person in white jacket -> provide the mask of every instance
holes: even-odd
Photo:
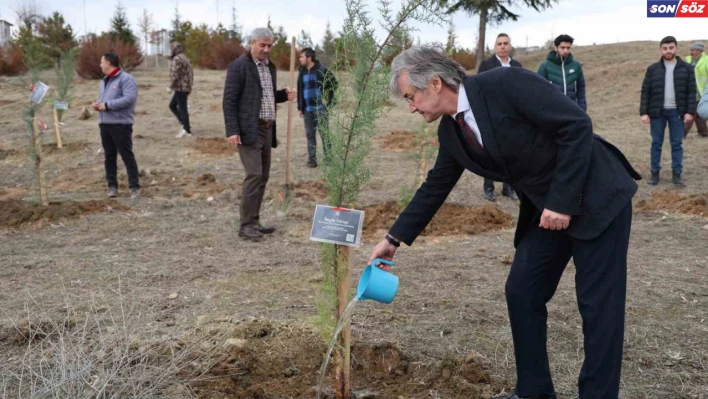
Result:
[[[697,112],[702,119],[708,119],[708,86],[706,86],[703,93],[700,101],[697,108]]]

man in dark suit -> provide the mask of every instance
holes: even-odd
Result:
[[[496,37],[495,50],[495,55],[483,61],[480,65],[477,72],[478,74],[499,67],[522,67],[521,63],[512,59],[510,55],[511,49],[511,44],[509,36],[505,33],[501,33]],[[492,179],[484,178],[484,198],[493,202],[496,200],[494,193],[494,183]],[[507,183],[503,183],[502,195],[508,197],[513,200],[518,200],[512,187]]]
[[[258,241],[266,234],[274,233],[275,228],[263,226],[260,222],[260,210],[269,174],[271,162],[271,148],[277,145],[275,126],[276,111],[275,104],[295,100],[295,91],[288,89],[276,90],[276,68],[268,59],[274,40],[273,32],[266,28],[257,28],[251,35],[250,48],[244,55],[229,64],[225,83],[223,99],[223,109],[227,136],[230,143],[238,147],[240,158],[246,173],[243,185],[240,209],[241,222],[239,235],[247,240]]]
[[[520,210],[515,239],[516,253],[505,288],[517,367],[517,383],[515,392],[503,398],[555,398],[546,348],[547,330],[547,304],[552,298],[565,267],[572,256],[576,266],[576,288],[579,308],[583,321],[585,360],[579,379],[580,399],[618,397],[622,357],[626,291],[627,257],[632,214],[631,200],[637,189],[636,179],[641,178],[618,149],[593,133],[591,120],[582,109],[536,74],[521,68],[499,68],[474,76],[467,76],[463,67],[433,48],[414,47],[399,54],[392,63],[392,90],[409,102],[409,111],[420,113],[429,124],[442,117],[438,131],[440,147],[436,163],[424,182],[385,238],[373,250],[370,262],[377,258],[392,259],[401,241],[410,245],[434,216],[465,170],[512,185],[520,197]]]

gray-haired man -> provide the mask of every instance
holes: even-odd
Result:
[[[436,163],[424,182],[385,238],[373,249],[370,262],[377,258],[392,259],[401,241],[410,245],[432,219],[465,170],[494,180],[511,184],[521,200],[515,240],[516,253],[505,287],[517,367],[517,391],[503,398],[556,399],[546,348],[547,332],[547,304],[553,296],[566,265],[572,257],[575,263],[578,304],[583,321],[585,360],[579,379],[580,399],[618,398],[622,356],[626,291],[627,259],[632,213],[631,199],[638,187],[634,180],[641,178],[619,150],[593,133],[591,120],[581,108],[538,75],[522,68],[498,68],[469,77],[463,67],[434,48],[414,47],[399,54],[392,62],[392,90],[407,100],[410,113],[420,113],[428,124],[442,118],[438,130],[440,147]]]
[[[238,147],[240,158],[246,173],[243,188],[240,209],[241,222],[239,235],[245,239],[258,242],[263,236],[274,232],[275,228],[263,226],[260,222],[260,210],[269,174],[271,162],[271,147],[276,147],[277,143],[275,125],[276,113],[275,104],[295,99],[295,91],[288,89],[276,90],[276,68],[268,59],[274,40],[273,32],[266,28],[258,28],[253,31],[250,41],[250,49],[238,59],[229,64],[225,83],[223,99],[223,109],[227,136],[230,143]]]

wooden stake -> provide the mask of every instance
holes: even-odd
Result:
[[[287,111],[288,109],[287,118],[287,131],[286,154],[286,179],[285,183],[286,187],[286,198],[289,193],[289,189],[291,181],[290,168],[290,156],[292,132],[293,112],[292,108],[293,104],[293,101],[288,101]],[[292,90],[295,86],[295,73],[296,45],[296,38],[293,36],[291,40],[290,74],[290,87]]]
[[[41,202],[44,207],[49,205],[47,194],[45,188],[45,179],[43,167],[43,159],[41,146],[40,133],[38,119],[35,115],[33,122],[33,138],[35,155],[37,156],[38,160],[37,168],[38,174],[38,183],[40,194]]]
[[[62,148],[62,142],[60,128],[58,115],[58,111],[55,107],[53,111],[54,117],[54,121],[57,145],[58,148]]]
[[[351,324],[347,323],[340,336],[340,347],[342,348],[337,351],[335,377],[335,391],[337,399],[349,399],[351,390],[350,379],[351,353]],[[352,248],[348,246],[340,246],[337,247],[338,253],[337,284],[337,295],[338,319],[341,319],[349,301],[349,297],[351,281],[351,260]]]

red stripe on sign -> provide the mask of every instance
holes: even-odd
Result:
[[[334,207],[335,208],[330,208],[335,211],[346,212],[350,212],[350,210],[349,209]]]
[[[708,0],[683,0],[679,3],[675,17],[678,18],[708,18]]]

